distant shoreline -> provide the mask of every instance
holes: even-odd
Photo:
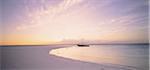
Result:
[[[104,43],[100,44],[87,44],[90,45],[149,45],[149,43],[113,43],[105,44],[107,43]],[[47,44],[43,45],[0,45],[0,47],[15,46],[15,47],[22,46],[52,46],[65,45],[78,45],[76,44]]]

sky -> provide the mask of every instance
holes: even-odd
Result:
[[[73,43],[76,41],[80,42],[81,41],[86,41],[94,43],[94,42],[103,43],[105,42],[108,43],[122,42],[125,43],[148,43],[148,0],[1,0],[1,7],[0,11],[1,15],[2,16],[0,21],[1,25],[1,33],[0,31],[1,42],[0,40],[1,45],[15,45],[36,44],[46,44],[63,43],[67,41],[71,42],[69,43]]]

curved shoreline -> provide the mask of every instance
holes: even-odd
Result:
[[[61,48],[56,48],[49,51],[49,53],[50,55],[62,58],[69,60],[77,61],[82,62],[93,64],[95,64],[99,65],[99,66],[101,70],[123,70],[121,69],[126,70],[140,70],[135,67],[123,65],[118,64],[106,63],[96,63],[83,60],[75,59],[77,58],[72,58],[67,56],[61,55],[62,53],[60,52],[64,51],[60,49],[67,49],[68,47],[63,47]],[[57,53],[56,51],[59,49],[59,50]],[[98,70],[99,70],[99,68],[97,69]],[[70,48],[71,47],[69,47],[69,48]]]
[[[3,54],[1,55],[3,56],[2,59],[2,70],[145,70],[143,69],[138,69],[126,66],[121,66],[120,68],[120,65],[110,64],[104,64],[102,63],[100,64],[88,62],[78,60],[74,60],[66,58],[53,55],[49,54],[48,53],[52,50],[68,47],[70,46],[44,46],[38,47],[26,46],[28,47],[24,46],[16,47],[8,46],[10,47],[1,47],[2,51]],[[8,55],[10,56],[7,56]]]

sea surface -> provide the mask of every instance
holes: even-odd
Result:
[[[51,62],[51,66],[55,66],[57,65],[52,65],[55,58],[51,58],[48,56],[53,55],[60,57],[60,58],[63,57],[69,59],[76,60],[93,63],[102,64],[112,64],[128,66],[135,67],[139,69],[140,70],[149,70],[149,46],[147,45],[90,45],[90,47],[78,47],[74,45],[67,45],[59,46],[61,45],[56,46],[57,45],[53,46],[2,46],[0,47],[1,51],[1,64],[2,70],[12,70],[17,68],[19,70],[23,70],[23,68],[48,68]],[[58,65],[60,64],[55,63]]]

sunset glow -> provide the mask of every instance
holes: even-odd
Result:
[[[117,42],[130,43],[148,43],[148,0],[94,0],[2,0],[2,19],[0,23],[3,25],[3,32],[1,32],[0,36],[2,37],[1,41],[1,45],[12,45],[37,44],[50,44],[63,43],[67,40],[71,40],[72,42],[70,43],[74,43],[74,41],[80,41],[83,39],[86,41],[92,41],[92,43],[99,41],[98,43],[108,42],[111,43]]]

